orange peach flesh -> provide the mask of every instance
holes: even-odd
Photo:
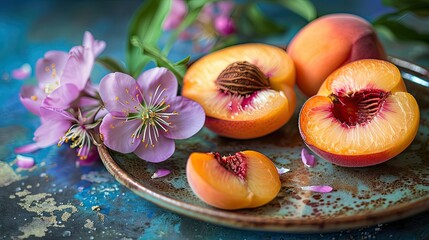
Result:
[[[261,206],[272,200],[279,192],[281,185],[278,173],[276,168],[269,158],[260,153],[253,151],[244,151],[239,153],[245,157],[246,165],[246,173],[243,179],[238,176],[221,165],[216,159],[214,153],[192,153],[188,160],[186,169],[188,182],[196,195],[203,201],[210,205],[218,208],[230,210],[246,208],[253,208]]]
[[[220,50],[205,56],[193,64],[188,70],[184,78],[184,84],[182,90],[182,95],[199,103],[203,106],[207,116],[206,126],[220,135],[233,138],[244,139],[259,137],[275,131],[287,122],[293,114],[296,102],[293,86],[295,82],[295,72],[293,62],[283,49],[263,44],[243,44]],[[248,96],[232,95],[222,92],[215,86],[215,81],[221,72],[230,64],[239,61],[246,61],[255,65],[269,78],[271,89],[260,90]]]
[[[349,64],[333,73],[324,83],[316,96],[311,97],[303,106],[300,113],[299,126],[301,134],[305,142],[312,150],[325,159],[341,166],[365,166],[374,165],[388,160],[402,152],[413,140],[418,130],[419,124],[419,109],[414,97],[405,91],[405,86],[396,67],[387,62],[375,60],[362,60]],[[349,119],[354,117],[348,114],[341,120],[334,114],[341,106],[335,104],[333,96],[341,95],[341,93],[356,94],[360,91],[365,91],[370,94],[376,93],[384,96],[377,107],[377,111],[369,120],[349,125]],[[378,98],[364,98],[363,101],[374,103]],[[354,107],[346,105],[344,114]]]
[[[328,75],[343,65],[356,60],[373,58],[378,59],[386,59],[386,54],[372,27],[368,22],[361,18],[350,14],[332,14],[316,19],[298,32],[289,45],[287,51],[295,63],[297,78],[297,85],[305,95],[310,96],[315,95],[322,83]]]

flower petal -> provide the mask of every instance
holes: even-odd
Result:
[[[153,68],[142,73],[137,80],[138,83],[144,95],[144,97],[147,103],[150,104],[151,96],[154,96],[158,88],[158,93],[164,89],[163,93],[160,95],[159,101],[153,101],[156,102],[160,102],[163,97],[177,96],[178,86],[177,80],[173,73],[167,69],[157,67],[159,68]]]
[[[103,137],[103,141],[106,146],[111,149],[123,153],[131,153],[140,145],[141,141],[141,137],[135,139],[134,143],[133,141],[132,134],[139,128],[142,121],[138,120],[127,121],[116,119],[112,114],[108,114],[104,117],[100,127],[100,132]]]
[[[63,73],[61,77],[60,84],[64,84],[69,83],[76,85],[79,90],[83,90],[89,79],[94,63],[95,58],[93,53],[91,49],[80,46],[76,46],[70,50],[68,59],[64,67]]]
[[[23,80],[28,78],[31,74],[32,69],[30,65],[27,62],[20,67],[12,71],[12,77],[19,80]]]
[[[41,89],[35,86],[27,85],[26,85],[22,87],[20,92],[19,95],[21,103],[31,112],[36,115],[40,116],[40,107],[42,103],[43,100],[45,99],[46,95]]]
[[[39,87],[44,90],[48,84],[55,84],[59,85],[59,80],[62,74],[65,65],[67,61],[69,56],[67,52],[57,51],[48,51],[44,56],[44,58],[39,59],[36,64],[36,77],[39,83]]]
[[[21,168],[27,169],[33,167],[35,163],[34,160],[34,158],[21,155],[17,155],[16,158],[16,165]]]
[[[314,167],[316,165],[316,161],[315,156],[310,154],[305,147],[301,151],[301,155],[302,161],[306,167]]]
[[[23,145],[25,146],[18,147],[14,149],[15,153],[20,154],[24,153],[28,153],[33,152],[40,149],[40,148],[37,143],[30,143],[32,144]]]
[[[168,175],[172,172],[171,171],[167,169],[158,169],[151,177],[152,179],[156,178],[160,178]]]
[[[44,99],[42,103],[42,107],[53,107],[61,109],[65,109],[71,107],[72,103],[77,99],[80,93],[79,89],[74,85],[72,84],[64,84],[56,89],[52,92]]]
[[[291,170],[283,167],[279,168],[277,168],[277,170],[279,174],[280,175],[281,175],[290,171]]]
[[[154,147],[148,146],[144,144],[140,144],[139,146],[134,152],[137,156],[149,162],[161,162],[167,160],[174,153],[175,149],[175,144],[174,140],[167,138],[162,135],[161,134],[158,138],[158,142],[157,143]]]
[[[71,126],[71,122],[67,121],[60,121],[51,120],[47,121],[44,121],[39,128],[37,128],[34,134],[34,140],[40,148],[44,148],[58,143],[60,138],[65,135],[67,131]]]
[[[229,16],[233,10],[235,5],[234,2],[230,1],[221,1],[216,3],[216,7],[218,8],[219,12],[220,15]]]
[[[232,34],[236,32],[235,24],[232,18],[229,18],[231,17],[220,15],[222,16],[217,16],[214,21],[214,25],[217,32],[222,36],[227,36]]]
[[[114,115],[119,116],[113,113],[119,113],[136,112],[135,108],[140,106],[141,98],[136,81],[130,76],[123,73],[118,72],[114,73],[111,73],[107,75],[101,80],[100,85],[100,94],[101,98],[105,105],[106,109]],[[139,95],[139,99],[135,99],[137,94]]]
[[[180,97],[171,98],[167,99],[167,103],[171,106],[167,111],[175,111],[179,114],[170,116],[169,121],[172,123],[171,128],[168,128],[168,132],[163,133],[165,136],[172,139],[183,139],[188,138],[192,136],[198,132],[203,126],[205,121],[205,113],[202,107],[196,102],[191,100],[184,97]]]
[[[330,186],[304,186],[300,188],[303,190],[308,191],[310,191],[323,193],[327,193],[333,191],[333,188]]]
[[[178,27],[182,22],[187,12],[187,8],[186,4],[184,0],[173,0],[172,2],[171,9],[169,13],[162,26],[163,30],[172,30]]]
[[[62,122],[60,121],[70,122],[77,121],[75,117],[70,113],[62,109],[57,108],[53,107],[42,106],[40,109],[42,123],[48,121],[53,121]]]
[[[105,49],[106,45],[105,41],[95,40],[93,36],[90,32],[86,31],[84,34],[83,42],[83,46],[86,48],[87,48],[91,49],[94,55],[94,57],[96,57]]]
[[[90,166],[94,164],[96,162],[100,160],[100,156],[99,156],[97,148],[93,147],[89,150],[89,152],[87,158],[83,159],[82,160],[79,156],[77,159],[77,160],[76,164],[80,166]],[[79,151],[79,149],[75,149],[78,151]]]

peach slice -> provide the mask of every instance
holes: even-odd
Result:
[[[295,70],[292,60],[285,51],[277,47],[264,44],[243,44],[226,48],[207,55],[195,62],[188,70],[185,75],[182,91],[182,95],[201,104],[206,112],[206,127],[222,136],[239,139],[248,139],[263,136],[276,130],[285,124],[291,117],[295,109],[296,97],[293,88],[295,81]]]
[[[313,21],[299,31],[289,44],[287,51],[295,63],[297,74],[297,85],[302,92],[307,96],[311,96],[316,94],[320,86],[327,77],[331,73],[343,65],[356,60],[365,59],[386,59],[386,55],[382,45],[378,39],[376,34],[370,23],[363,19],[357,16],[349,14],[330,14],[319,18]]]
[[[269,202],[276,197],[281,187],[281,183],[277,169],[269,158],[259,152],[248,150],[224,157],[221,157],[219,153],[192,153],[189,157],[186,168],[187,180],[193,191],[200,199],[210,205],[218,208],[230,210],[246,208],[253,208],[261,206]]]
[[[333,73],[324,81],[317,94],[306,101],[301,109],[299,117],[299,127],[302,138],[309,148],[324,159],[340,166],[353,167],[360,167],[374,165],[389,160],[403,151],[413,140],[418,130],[419,124],[419,108],[414,97],[407,92],[399,71],[393,64],[385,61],[368,59],[355,61],[344,66]]]

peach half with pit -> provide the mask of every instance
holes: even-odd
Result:
[[[189,157],[186,168],[187,180],[193,191],[202,201],[214,207],[229,210],[233,210],[245,208],[254,208],[264,205],[274,199],[280,190],[281,186],[280,178],[277,169],[270,159],[261,153],[250,150],[235,153],[234,155],[222,156],[218,153],[192,153]]]
[[[355,15],[347,14],[330,14],[319,18],[311,22],[299,31],[291,41],[287,49],[288,53],[295,63],[296,71],[296,82],[298,87],[307,97],[315,95],[323,82],[331,73],[343,65],[356,60],[365,59],[386,59],[386,55],[383,47],[376,34],[371,24],[362,18]]]
[[[250,43],[228,47],[206,55],[192,64],[185,74],[182,90],[182,95],[195,101],[202,105],[207,115],[205,126],[214,132],[222,136],[238,139],[249,139],[263,136],[278,129],[288,122],[295,110],[296,98],[293,88],[295,81],[295,68],[292,60],[283,49],[266,44]]]
[[[406,87],[396,66],[386,61],[370,59],[354,61],[342,67],[329,76],[324,82],[316,95],[308,99],[302,107],[299,116],[299,128],[301,136],[308,147],[322,158],[337,165],[349,167],[361,167],[375,165],[386,161],[394,157],[406,149],[413,140],[418,131],[420,114],[418,105],[414,97],[406,91]]]

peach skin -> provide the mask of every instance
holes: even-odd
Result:
[[[328,75],[341,66],[350,62],[361,59],[386,59],[386,55],[383,47],[370,23],[363,19],[357,16],[349,14],[331,14],[319,18],[313,21],[299,31],[291,41],[287,49],[288,53],[295,63],[296,71],[296,80],[298,88],[309,97],[316,94],[322,82],[326,79]]]
[[[295,110],[296,98],[293,88],[295,81],[295,68],[292,60],[285,51],[277,47],[264,44],[253,43],[233,46],[214,52],[203,57],[190,66],[185,75],[182,90],[182,95],[199,103],[203,106],[207,116],[206,127],[222,136],[239,139],[249,139],[263,136],[276,130],[288,122]]]
[[[325,80],[317,94],[306,101],[299,114],[299,130],[304,141],[310,149],[324,159],[340,166],[353,167],[361,167],[375,165],[386,161],[394,157],[407,148],[417,134],[420,114],[418,104],[412,95],[406,92],[406,88],[399,71],[394,65],[386,61],[380,60],[367,59],[353,62],[338,69]]]
[[[259,207],[269,202],[276,197],[281,187],[281,183],[277,169],[269,158],[259,152],[249,150],[222,157],[218,153],[192,153],[189,157],[186,168],[187,180],[193,191],[201,200],[212,206],[223,209],[230,210]]]

